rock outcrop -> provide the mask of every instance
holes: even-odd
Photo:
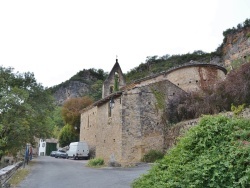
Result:
[[[238,65],[248,61],[250,60],[250,27],[246,27],[244,28],[238,29],[237,31],[226,35],[222,47],[222,60],[224,63],[225,67],[232,69]]]

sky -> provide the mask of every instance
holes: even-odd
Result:
[[[212,52],[223,42],[223,31],[229,28],[235,27],[250,17],[250,0],[244,0],[123,0],[41,0],[0,0],[0,66],[14,68],[14,72],[33,72],[37,81],[45,87],[55,86],[69,79],[79,71],[90,68],[103,69],[106,73],[111,70],[115,62],[116,56],[123,71],[125,73],[145,62],[147,56],[158,56],[191,53],[196,50],[201,50],[205,52]]]

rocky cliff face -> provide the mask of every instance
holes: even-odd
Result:
[[[91,69],[87,70],[83,69],[85,70],[79,72],[71,78],[63,83],[62,83],[51,88],[50,88],[53,95],[55,99],[57,105],[61,105],[68,99],[73,98],[80,97],[91,94],[91,92],[100,92],[97,90],[92,88],[94,87],[92,86],[100,88],[102,87],[97,84],[97,81],[103,80],[105,76],[105,74],[102,69],[97,70]]]
[[[235,32],[227,35],[224,40],[222,47],[222,59],[224,63],[225,66],[229,69],[233,69],[233,68],[238,66],[238,65],[250,60],[250,27],[245,27],[247,28],[243,28],[239,29]]]
[[[88,84],[80,82],[81,81],[69,81],[67,85],[64,87],[57,87],[59,88],[55,91],[54,95],[57,105],[61,105],[63,104],[65,100],[72,98],[81,97],[88,94],[89,92],[89,88],[90,86]]]

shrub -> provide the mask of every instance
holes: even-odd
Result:
[[[97,158],[89,160],[88,165],[88,166],[93,167],[101,166],[104,165],[104,160],[101,158]]]
[[[238,106],[234,106],[232,103],[231,105],[231,111],[235,114],[233,115],[237,116],[244,110],[245,106],[245,104],[240,105]]]
[[[160,187],[212,187],[250,187],[250,168],[249,164],[250,158],[250,120],[237,118],[232,118],[232,119],[222,116],[217,116],[213,117],[209,116],[204,116],[198,125],[190,129],[179,141],[176,146],[169,151],[167,155],[151,168],[149,172],[133,182],[132,186],[135,188]]]
[[[154,150],[150,150],[148,153],[143,156],[142,161],[145,162],[155,162],[155,161],[163,158],[164,157],[164,153],[160,151]]]
[[[247,38],[250,38],[250,33],[249,31],[246,35]]]

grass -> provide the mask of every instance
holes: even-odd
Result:
[[[30,171],[31,170],[27,168],[23,168],[21,166],[16,173],[12,176],[9,182],[9,183],[11,187],[15,187],[19,185],[21,182],[22,181],[26,178]]]
[[[15,188],[16,187],[25,179],[30,172],[31,165],[32,166],[33,166],[35,161],[29,161],[29,162],[28,166],[27,164],[25,164],[25,168],[21,167],[19,168],[11,178],[8,183],[9,183],[11,187]]]
[[[89,167],[99,168],[104,166],[104,160],[101,158],[96,158],[89,160],[89,161],[87,165]]]

